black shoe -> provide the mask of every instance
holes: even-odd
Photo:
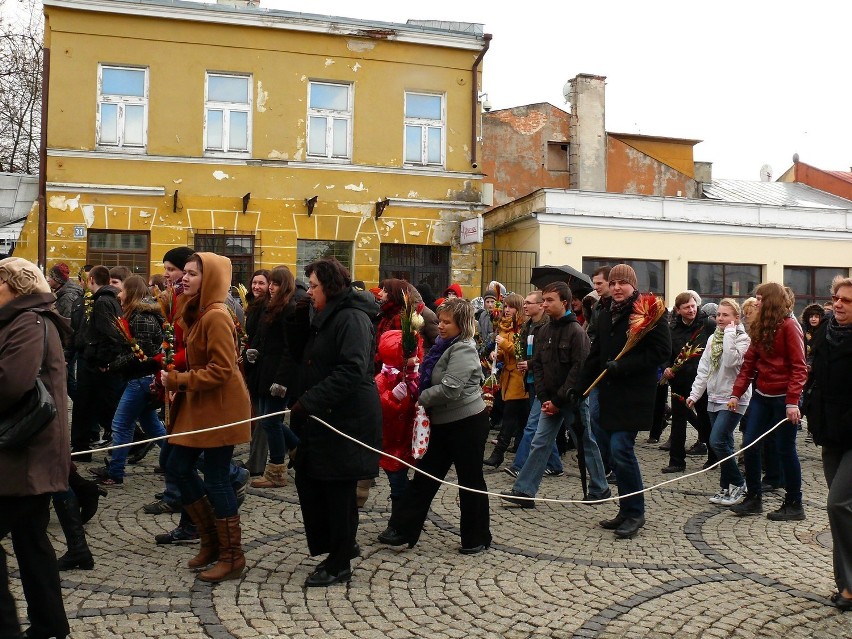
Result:
[[[105,479],[110,477],[108,469],[106,466],[97,466],[99,467],[90,468],[89,473],[101,479]]]
[[[615,530],[624,523],[626,519],[623,515],[619,514],[614,518],[609,520],[603,520],[599,522],[599,526],[607,530]]]
[[[662,473],[667,474],[683,472],[685,471],[685,465],[669,465],[661,470]]]
[[[666,441],[666,442],[659,446],[659,449],[665,451],[670,451],[671,449],[671,441],[670,439]]]
[[[503,469],[503,473],[504,472],[512,477],[517,478],[519,474],[519,470],[517,470],[513,467],[509,466],[511,467],[506,467]]]
[[[69,551],[57,559],[58,570],[63,571],[76,569],[91,570],[94,568],[94,559],[87,547],[84,551],[73,552]]]
[[[532,496],[513,490],[501,492],[501,499],[511,504],[524,508],[531,509],[536,507],[535,501],[531,499]],[[527,498],[525,499],[518,499],[520,498]]]
[[[747,495],[745,501],[730,507],[730,511],[739,516],[748,516],[761,514],[763,512],[761,495]]]
[[[712,461],[708,459],[704,464],[703,463],[702,469],[709,469],[717,463],[716,461]]]
[[[462,547],[459,549],[459,553],[465,555],[473,555],[485,552],[489,547],[481,543],[480,545],[468,548]]]
[[[707,445],[702,442],[697,442],[691,447],[686,451],[686,454],[692,456],[702,456],[708,453]]]
[[[613,485],[617,484],[617,479],[614,472],[612,471],[611,471],[607,474],[606,479],[608,484]]]
[[[308,577],[304,583],[305,587],[326,587],[338,583],[345,583],[351,580],[352,573],[351,569],[345,569],[338,573],[334,574],[327,572],[325,568],[317,570]]]
[[[155,442],[149,442],[142,445],[134,452],[129,455],[126,460],[126,464],[135,464],[143,460],[145,457],[155,445]]]
[[[353,544],[353,546],[349,558],[351,560],[360,557],[361,553],[361,548],[357,542]],[[318,563],[316,567],[314,572],[325,569],[327,561],[327,559]]]
[[[163,514],[178,513],[181,509],[181,505],[174,505],[161,499],[154,502],[152,502],[143,506],[143,512],[147,514],[157,515],[158,514]]]
[[[189,526],[183,527],[179,526],[174,529],[166,533],[156,534],[155,541],[157,545],[170,544],[186,544],[199,543],[200,539],[198,534],[194,526]]]
[[[616,537],[623,539],[628,539],[634,537],[638,532],[640,528],[644,526],[645,522],[644,515],[636,518],[626,518],[618,528],[616,528],[614,532]]]
[[[843,612],[847,611],[852,610],[852,598],[846,598],[839,592],[832,594],[830,599],[833,605]]]
[[[805,520],[806,516],[802,506],[801,501],[791,502],[785,501],[781,506],[781,507],[774,511],[767,514],[767,519],[774,521],[798,521]]]
[[[658,444],[659,442],[659,438],[653,437],[649,437],[646,441],[646,443],[651,444]]]
[[[483,460],[483,464],[489,466],[497,468],[504,460],[504,454],[503,450],[498,445],[493,451],[491,455],[487,458]]]
[[[400,546],[408,544],[410,548],[413,546],[406,537],[393,528],[389,526],[378,537],[378,542],[392,546]]]
[[[596,495],[590,494],[584,498],[583,502],[588,503],[591,505],[597,505],[590,502],[592,502],[610,498],[612,494],[611,490],[608,487],[605,492],[600,495]]]
[[[774,492],[782,487],[763,481],[761,485],[761,491],[764,493]]]

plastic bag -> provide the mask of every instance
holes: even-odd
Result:
[[[431,428],[429,418],[423,406],[418,403],[415,410],[414,426],[412,436],[412,456],[416,459],[422,459],[428,448]]]

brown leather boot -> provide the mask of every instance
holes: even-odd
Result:
[[[215,523],[219,541],[219,559],[214,566],[198,575],[199,579],[206,582],[220,582],[226,580],[239,578],[245,568],[245,559],[241,544],[241,531],[239,514],[235,516],[223,519],[216,519]]]
[[[206,496],[184,507],[198,531],[201,545],[198,554],[188,562],[188,567],[192,569],[200,569],[216,560],[219,555],[219,542],[213,509]]]
[[[276,464],[268,463],[262,477],[252,481],[250,485],[255,488],[276,488],[285,486],[287,479],[287,464]]]

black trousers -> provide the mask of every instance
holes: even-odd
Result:
[[[852,537],[849,532],[852,528],[852,451],[823,445],[822,452],[825,478],[829,489],[827,501],[827,509],[833,542],[833,561],[835,582],[840,593],[845,589],[852,590]]]
[[[336,574],[350,567],[350,560],[353,547],[355,543],[359,520],[356,499],[357,479],[326,481],[308,477],[306,473],[297,471],[295,481],[300,503],[309,551],[312,556],[328,553],[326,560],[327,571],[332,574]]]
[[[428,450],[416,467],[440,479],[445,478],[451,466],[455,465],[459,485],[481,490],[487,490],[482,463],[485,443],[490,427],[487,411],[483,411],[476,415],[446,424],[432,424]],[[416,543],[421,533],[431,504],[441,484],[416,472],[405,492],[393,505],[393,510],[389,525],[400,533],[411,543]],[[487,496],[460,490],[460,526],[462,547],[470,548],[482,545],[489,546],[491,542],[489,519],[489,501]]]
[[[50,494],[32,496],[12,497],[0,497],[0,540],[11,533],[12,543],[20,571],[20,577],[27,605],[27,612],[31,625],[30,635],[36,637],[65,637],[70,631],[63,604],[59,572],[55,553],[47,534],[49,518]],[[6,552],[0,544],[0,637],[18,637],[21,632],[14,599],[10,591]]]
[[[523,398],[514,400],[507,400],[503,401],[504,407],[501,428],[498,438],[498,442],[497,447],[503,451],[507,450],[510,446],[512,439],[514,438],[517,446],[521,439],[529,414],[530,406],[530,402],[528,398]]]
[[[705,444],[709,443],[709,437],[711,429],[707,412],[708,399],[706,393],[695,403],[694,412],[688,409],[683,400],[672,400],[672,408],[670,465],[684,466],[686,457],[685,451],[686,425],[688,421],[698,431],[698,439]],[[716,454],[708,453],[714,461]]]
[[[72,411],[71,437],[72,451],[77,452],[89,450],[90,436],[94,426],[100,425],[106,434],[110,433],[113,418],[125,385],[118,377],[94,368],[80,357],[77,364],[77,386]]]

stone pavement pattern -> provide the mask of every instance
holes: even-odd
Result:
[[[706,501],[717,489],[718,470],[653,491],[647,498],[647,524],[635,539],[623,541],[597,526],[598,520],[615,515],[615,505],[590,506],[541,504],[535,509],[505,508],[492,499],[493,548],[475,557],[459,555],[457,490],[445,488],[439,492],[420,542],[414,550],[390,548],[375,541],[389,518],[388,483],[380,476],[361,517],[358,540],[363,550],[350,584],[321,589],[304,589],[302,584],[319,559],[308,557],[294,485],[272,490],[251,490],[242,509],[243,535],[248,569],[241,579],[212,586],[198,582],[184,564],[198,546],[155,546],[152,536],[174,526],[178,515],[145,515],[140,509],[161,487],[161,476],[154,474],[155,454],[130,469],[123,488],[113,488],[86,530],[96,562],[95,570],[63,572],[64,600],[75,639],[197,639],[338,638],[379,639],[501,637],[509,639],[770,637],[830,639],[852,638],[852,614],[839,614],[825,599],[833,589],[830,542],[825,507],[826,492],[818,449],[801,439],[799,446],[803,467],[806,521],[777,523],[762,517],[739,518]],[[560,478],[544,478],[540,497],[576,499],[582,496],[577,471]],[[668,457],[654,445],[636,445],[647,485],[672,477],[659,474]],[[512,479],[500,471],[486,475],[491,491],[508,490]],[[61,531],[55,519],[49,527],[59,554],[65,550]],[[26,609],[17,579],[11,584],[22,616]],[[783,497],[780,492],[765,497],[765,510],[774,509]],[[698,470],[700,458],[690,458],[688,471]],[[236,456],[246,458],[246,447],[239,447]],[[10,571],[18,568],[10,555]],[[566,457],[566,468],[577,466]]]

